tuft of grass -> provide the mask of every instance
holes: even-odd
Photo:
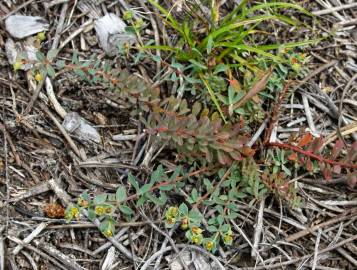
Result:
[[[289,58],[281,52],[286,49],[305,46],[315,43],[319,40],[307,40],[282,44],[269,44],[257,45],[255,41],[256,35],[270,35],[259,28],[263,23],[270,23],[276,21],[295,27],[302,24],[298,21],[287,17],[278,12],[282,10],[293,9],[307,15],[311,15],[308,11],[296,4],[280,2],[258,4],[253,6],[245,0],[232,11],[223,17],[219,18],[220,10],[219,1],[210,1],[210,19],[203,22],[198,18],[191,17],[180,22],[166,9],[154,0],[148,0],[150,4],[158,10],[165,23],[180,38],[174,46],[162,45],[158,46],[152,45],[144,46],[143,50],[158,49],[169,53],[169,57],[184,66],[186,76],[194,82],[195,94],[205,88],[212,104],[220,114],[222,119],[227,121],[218,95],[227,96],[228,83],[219,84],[220,88],[216,85],[212,85],[211,81],[217,81],[217,76],[221,81],[226,82],[234,76],[247,72],[259,73],[263,68],[257,62],[265,61],[268,65],[267,69],[280,65],[290,66]],[[205,94],[200,93],[205,99]]]

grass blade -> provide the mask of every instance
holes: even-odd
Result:
[[[222,118],[225,123],[227,123],[227,122],[224,115],[222,110],[216,97],[213,91],[208,82],[204,77],[202,73],[200,73],[199,76],[202,81],[207,89],[211,97],[211,98],[215,105]]]

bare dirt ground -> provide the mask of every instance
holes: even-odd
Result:
[[[169,171],[175,165],[172,153],[163,151],[148,155],[151,144],[150,136],[144,136],[142,124],[130,115],[131,107],[116,94],[99,85],[88,85],[70,72],[58,72],[52,81],[55,97],[66,112],[75,112],[97,129],[101,143],[86,142],[62,127],[63,117],[48,99],[49,94],[45,81],[38,82],[26,71],[15,72],[5,52],[5,45],[11,34],[5,29],[5,19],[15,14],[43,17],[49,24],[40,48],[45,52],[52,48],[60,48],[58,58],[70,61],[75,50],[81,59],[88,59],[95,52],[100,60],[106,57],[96,37],[92,16],[81,5],[81,0],[46,1],[42,0],[1,0],[0,5],[0,143],[0,216],[0,269],[17,269],[185,269],[179,265],[176,252],[183,251],[194,257],[186,260],[186,269],[338,269],[357,269],[357,193],[355,187],[348,184],[345,174],[327,181],[320,174],[312,175],[305,173],[290,177],[303,201],[301,207],[294,210],[280,200],[270,196],[251,205],[243,201],[238,203],[239,215],[234,222],[235,241],[232,246],[221,248],[212,255],[201,248],[194,249],[179,232],[169,231],[163,226],[164,209],[145,207],[138,210],[129,222],[118,217],[115,236],[107,238],[101,233],[96,223],[83,216],[77,221],[67,222],[64,218],[64,209],[86,189],[93,193],[114,192],[120,183],[126,185],[128,172],[137,175],[145,175],[158,163],[164,164]],[[282,107],[284,111],[280,116],[276,136],[282,139],[305,127],[333,141],[342,134],[349,146],[357,139],[357,6],[354,1],[342,0],[296,1],[316,15],[318,20],[304,19],[320,35],[333,35],[309,49],[309,73]],[[95,9],[102,14],[109,12],[122,16],[124,11],[134,7],[147,25],[143,35],[147,39],[154,39],[155,30],[162,34],[159,18],[148,14],[149,4],[142,1],[121,1],[94,1]],[[140,67],[118,60],[118,64],[131,66],[131,70],[153,81],[156,67],[143,61]],[[309,35],[308,32],[281,28],[271,35],[282,42],[286,36],[298,39],[300,35]],[[156,21],[157,30],[152,28],[152,20]],[[341,116],[350,121],[344,123]]]

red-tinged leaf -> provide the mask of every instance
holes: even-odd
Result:
[[[255,150],[247,146],[244,146],[239,150],[244,156],[251,157],[255,154]]]
[[[341,166],[339,165],[334,165],[333,168],[333,172],[337,174],[340,174],[341,172]]]
[[[242,145],[247,144],[249,140],[248,136],[244,136],[242,135],[243,136],[238,136],[237,140],[236,141],[236,146],[238,146]]]
[[[299,163],[302,165],[305,164],[305,160],[304,157],[300,157],[299,159]]]
[[[235,160],[240,161],[243,159],[242,155],[237,151],[233,151],[229,153],[231,157]]]
[[[313,170],[313,164],[311,160],[309,159],[307,159],[306,162],[306,167],[307,171],[312,172]]]
[[[297,161],[298,157],[297,153],[294,153],[290,154],[287,158],[289,159],[287,160],[293,161]]]
[[[349,173],[347,176],[347,182],[348,186],[352,189],[354,189],[357,183],[357,173]]]
[[[321,149],[323,145],[323,140],[321,138],[318,138],[314,139],[312,143],[308,148],[307,150],[313,152],[314,154],[318,154]]]
[[[310,134],[312,133],[308,133],[304,135],[300,140],[297,145],[299,147],[303,147],[311,143],[311,142],[313,138],[314,137]]]
[[[220,143],[217,143],[219,144],[215,147],[218,148],[227,153],[235,151],[234,150],[234,148],[235,146],[229,143],[225,143],[224,142]]]
[[[228,132],[221,132],[218,134],[216,134],[216,140],[226,140],[230,138],[230,133]]]
[[[325,179],[326,180],[328,181],[332,179],[331,170],[330,165],[322,162],[319,162],[320,168],[323,175]]]
[[[213,158],[212,154],[208,148],[207,146],[201,146],[200,149],[204,154],[206,159],[208,162],[212,162]]]
[[[334,160],[337,158],[342,149],[344,145],[342,140],[338,139],[340,140],[337,140],[332,150],[331,159]]]
[[[322,171],[323,175],[326,181],[327,180],[328,181],[332,179],[331,171],[328,169],[326,169]]]
[[[230,86],[234,88],[234,90],[238,92],[239,91],[241,90],[241,87],[239,83],[236,79],[233,79],[228,82],[230,82]]]
[[[230,159],[228,155],[227,155],[221,151],[217,151],[217,155],[219,163],[223,165],[230,165],[232,162],[232,160]]]
[[[260,80],[256,82],[248,92],[233,106],[233,110],[234,110],[242,106],[254,96],[258,94],[260,92],[265,89],[269,79],[272,73],[272,69],[271,69],[265,73]]]
[[[213,120],[212,120],[211,124],[213,133],[217,133],[221,128],[222,126],[222,122],[221,118]]]

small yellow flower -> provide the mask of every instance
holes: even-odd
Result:
[[[192,227],[191,230],[193,234],[197,234],[198,235],[202,233],[204,231],[198,227]]]
[[[102,216],[106,212],[105,207],[101,206],[96,206],[95,208],[95,212],[98,216]]]
[[[131,10],[127,10],[129,11],[125,11],[123,15],[123,19],[125,20],[129,20],[132,19],[134,14],[133,13]]]
[[[214,243],[211,241],[207,241],[205,245],[205,248],[209,251],[211,251],[214,247]]]
[[[112,237],[113,236],[113,232],[109,229],[108,229],[104,231],[103,234],[104,235],[107,237]]]
[[[71,206],[73,207],[68,208],[65,213],[65,218],[68,220],[72,220],[74,218],[78,219],[79,217],[79,209],[77,207]]]
[[[223,237],[224,244],[225,243],[227,245],[231,245],[233,241],[233,237],[231,235],[227,234]]]
[[[41,41],[44,41],[46,38],[45,32],[41,32],[37,34],[37,39]]]
[[[196,245],[198,245],[202,243],[203,238],[202,234],[194,234],[196,235],[192,236],[191,241],[193,243]]]
[[[16,71],[20,69],[21,69],[22,65],[22,63],[17,61],[17,63],[16,61],[13,65],[13,69]]]
[[[35,76],[35,80],[38,82],[41,82],[43,79],[43,77],[41,73],[37,73]]]

